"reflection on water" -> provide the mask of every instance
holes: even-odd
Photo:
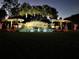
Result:
[[[41,29],[37,28],[39,29],[22,29],[18,31],[20,32],[53,32],[55,30],[51,29]]]

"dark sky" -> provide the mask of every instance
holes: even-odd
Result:
[[[57,9],[58,13],[59,11],[58,15],[63,18],[70,16],[74,14],[75,14],[79,13],[79,0],[19,0],[20,3],[27,2],[28,2],[32,5],[40,5],[47,4]],[[0,0],[0,2],[2,1],[4,0]]]

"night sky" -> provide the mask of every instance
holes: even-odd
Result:
[[[47,4],[57,9],[58,13],[59,11],[58,15],[63,18],[70,16],[74,14],[78,14],[79,12],[79,0],[19,0],[20,3],[27,2],[28,2],[32,5],[40,5]],[[0,2],[2,1],[4,0],[0,0]],[[0,4],[1,6],[1,2]]]

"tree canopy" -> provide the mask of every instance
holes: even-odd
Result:
[[[13,16],[11,17],[15,16],[13,17],[20,16],[26,16],[24,15],[29,14],[33,16],[36,15],[42,15],[40,16],[45,17],[49,16],[50,18],[57,19],[58,15],[57,16],[58,11],[54,8],[49,6],[50,5],[45,5],[39,6],[41,5],[36,6],[32,6],[28,3],[24,2],[23,4],[19,4],[18,1],[19,0],[4,0],[3,2],[2,9],[6,10],[8,12],[9,16]]]
[[[1,9],[0,10],[0,20],[4,19],[7,14],[5,10]]]
[[[20,12],[18,13],[22,16],[27,14],[25,13],[33,15],[35,14],[39,14],[43,16],[50,16],[52,18],[57,19],[58,15],[56,14],[58,13],[56,9],[47,5],[37,6],[31,6],[31,5],[27,3],[23,3],[20,8]]]
[[[9,16],[16,16],[18,14],[17,9],[18,11],[18,7],[19,5],[18,0],[4,0],[3,2],[2,9],[6,10],[7,11]]]

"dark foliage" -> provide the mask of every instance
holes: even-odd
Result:
[[[0,10],[0,20],[4,19],[7,14],[5,10],[1,9]]]
[[[17,10],[18,12],[18,7],[19,5],[18,0],[4,0],[3,3],[2,7],[1,8],[6,10],[7,12],[8,10],[8,15],[11,16],[16,16],[18,14]]]

